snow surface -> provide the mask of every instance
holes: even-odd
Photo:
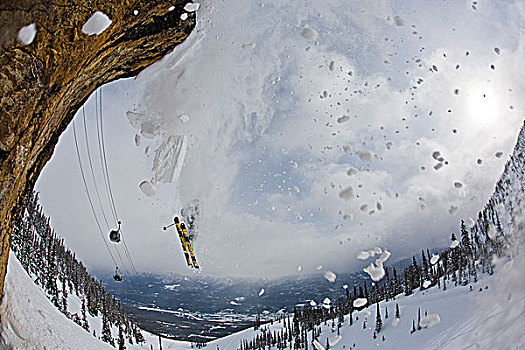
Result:
[[[82,28],[82,32],[87,35],[91,36],[92,35],[99,35],[103,32],[110,26],[112,22],[107,15],[100,11],[96,11],[85,23]]]
[[[36,34],[36,27],[35,23],[32,23],[28,25],[21,28],[18,33],[18,40],[24,45],[28,45],[32,43]]]

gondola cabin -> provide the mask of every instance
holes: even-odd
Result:
[[[117,243],[119,243],[121,239],[120,229],[120,225],[121,223],[119,220],[118,225],[119,225],[118,228],[119,229],[113,230],[112,229],[109,235],[110,241]]]
[[[121,282],[122,280],[122,276],[120,275],[118,267],[117,267],[114,276],[113,274],[113,279],[118,282]]]

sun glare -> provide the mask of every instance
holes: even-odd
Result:
[[[489,125],[495,122],[499,113],[499,104],[496,95],[489,89],[473,89],[468,96],[467,108],[468,106],[469,119],[478,126],[484,126]]]

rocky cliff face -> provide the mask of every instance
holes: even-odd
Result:
[[[7,265],[12,220],[24,205],[26,195],[30,194],[41,170],[52,154],[59,137],[78,109],[95,89],[108,82],[121,78],[134,76],[144,68],[162,57],[187,37],[195,25],[195,13],[182,16],[187,1],[170,0],[8,0],[0,2],[0,246],[0,291],[2,291]],[[99,35],[87,35],[82,32],[83,25],[98,10],[107,15],[113,23]],[[31,44],[25,45],[19,39],[19,29],[34,22],[36,34]]]

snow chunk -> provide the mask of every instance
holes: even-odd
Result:
[[[155,184],[147,180],[140,183],[139,187],[146,196],[151,197],[155,196],[156,194],[156,189]]]
[[[265,289],[263,288],[262,287],[258,295],[259,297],[263,295],[265,293]]]
[[[347,175],[350,176],[354,175],[358,173],[358,170],[352,167],[347,171]]]
[[[197,11],[200,7],[200,3],[188,3],[184,6],[184,10],[188,12],[193,12]]]
[[[240,304],[234,301],[230,301],[230,304],[236,306],[240,305]]]
[[[184,21],[185,20],[188,18],[188,13],[183,13],[180,15],[180,19]]]
[[[348,289],[348,285],[346,284],[341,287],[344,289]]]
[[[339,193],[339,197],[342,199],[347,200],[351,199],[354,195],[352,186],[348,186],[348,187],[344,189]]]
[[[325,279],[326,279],[330,282],[332,283],[335,282],[336,278],[336,274],[330,271],[326,271],[324,274]]]
[[[439,260],[439,255],[435,254],[433,254],[430,261],[432,265],[435,265]]]
[[[360,251],[357,256],[357,258],[361,260],[365,260],[369,258],[369,254],[368,251]]]
[[[368,302],[366,298],[358,298],[354,300],[353,305],[355,308],[359,308],[362,307],[368,303],[366,302]]]
[[[142,123],[140,127],[141,128],[140,133],[144,138],[150,139],[154,139],[155,137],[155,132],[156,128],[155,124],[149,121],[145,121],[147,122]]]
[[[331,303],[331,300],[327,297],[323,300],[323,304],[326,304],[327,305]]]
[[[311,300],[309,304],[312,306],[316,306],[318,304],[313,300]]]
[[[28,45],[32,43],[36,34],[36,27],[35,23],[32,23],[28,25],[23,27],[18,31],[18,35],[17,37],[19,41],[22,45]]]
[[[342,338],[340,335],[336,335],[336,336],[328,338],[328,342],[331,347],[336,345]]]
[[[138,10],[134,10],[133,13],[136,17],[137,16],[139,12]]]
[[[424,281],[423,286],[423,288],[428,288],[431,284],[431,282],[429,281]]]
[[[313,41],[317,39],[318,35],[318,33],[314,30],[310,28],[305,28],[301,31],[301,35],[304,39]]]
[[[316,350],[326,350],[318,341],[314,339],[312,343],[314,345],[315,349]]]
[[[392,322],[392,326],[395,327],[399,324],[400,319],[399,318],[395,318]]]
[[[189,116],[185,114],[180,114],[178,118],[184,123],[188,122],[190,120]]]
[[[391,253],[389,251],[385,249],[384,251],[378,259],[376,259],[376,264],[378,264],[378,262],[384,263],[391,255]]]
[[[356,151],[356,153],[361,160],[366,162],[370,162],[371,161],[373,157],[373,153],[367,150],[360,150]]]
[[[396,26],[404,26],[404,21],[401,17],[396,15],[394,18],[394,19]]]
[[[375,254],[382,254],[383,252],[381,248],[376,246],[373,250]]]
[[[176,181],[180,174],[186,153],[187,143],[187,135],[180,135],[178,136],[170,136],[167,141],[163,142],[156,151],[152,169],[155,173],[157,181],[165,183],[171,183]]]
[[[385,272],[382,263],[381,263],[377,266],[372,263],[367,267],[362,270],[367,273],[371,278],[372,280],[376,282],[380,280],[385,276]]]
[[[460,242],[456,240],[455,240],[451,242],[450,247],[451,248],[453,249],[459,246]]]
[[[440,323],[440,318],[438,314],[431,314],[422,318],[420,322],[420,326],[423,327],[431,327],[439,323]]]
[[[167,10],[170,12],[174,10],[175,8],[175,6],[169,6],[171,7]]]
[[[297,271],[300,272],[302,271],[302,266],[299,265],[297,268]]]
[[[103,32],[110,26],[112,22],[107,15],[100,11],[96,11],[85,23],[82,28],[82,32],[87,35],[91,36],[92,35],[99,35]]]
[[[342,116],[337,119],[338,124],[339,123],[342,123],[347,122],[350,118],[349,116],[345,115]]]

